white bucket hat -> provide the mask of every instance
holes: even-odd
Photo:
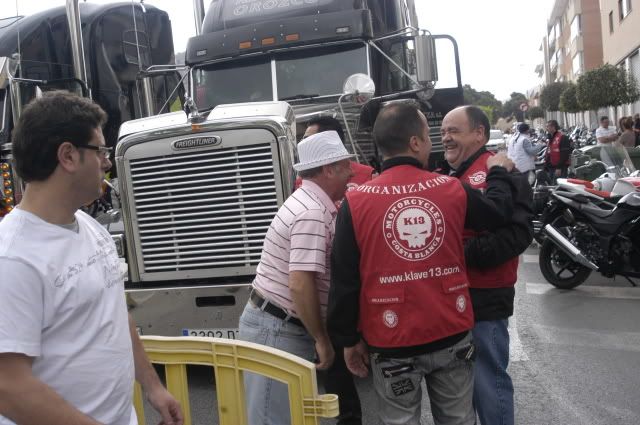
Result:
[[[337,162],[346,159],[355,157],[347,151],[336,131],[323,131],[310,136],[302,140],[297,146],[298,155],[300,161],[292,167],[297,171],[303,171]]]

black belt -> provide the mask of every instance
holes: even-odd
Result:
[[[265,299],[254,289],[251,291],[250,298],[251,302],[258,308],[282,320],[304,328],[304,326],[301,320],[290,315],[285,311],[281,308]]]

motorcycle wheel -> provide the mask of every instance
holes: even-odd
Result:
[[[572,289],[580,285],[589,277],[591,270],[574,261],[560,249],[549,239],[545,239],[542,244],[539,255],[539,264],[542,275],[552,285],[560,289]]]

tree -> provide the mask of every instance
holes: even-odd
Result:
[[[588,71],[579,77],[577,85],[576,95],[578,103],[585,109],[596,111],[601,107],[618,106],[635,102],[640,98],[640,92],[634,78],[628,74],[625,68],[606,64],[598,68]]]
[[[559,109],[564,112],[572,113],[576,113],[582,111],[583,109],[577,99],[577,86],[574,82],[570,82],[560,96]]]
[[[491,123],[495,123],[495,122],[502,112],[502,103],[498,100],[495,97],[491,92],[485,91],[477,91],[467,84],[463,86],[463,89],[465,104],[474,105],[481,107],[489,117]]]
[[[559,105],[562,92],[564,92],[568,86],[569,82],[555,82],[544,86],[540,94],[540,104],[543,109],[550,111],[559,111],[560,109]]]
[[[511,92],[510,99],[505,102],[503,106],[502,116],[506,118],[511,116],[515,116],[518,121],[524,121],[524,114],[522,110],[521,112],[520,105],[523,103],[527,103],[528,101],[527,97],[523,94],[518,92]]]
[[[494,111],[491,107],[487,106],[479,105],[475,105],[479,108],[486,114],[488,118],[490,123],[495,124],[495,120],[498,118],[494,115]]]
[[[534,120],[538,118],[545,118],[545,114],[544,109],[538,106],[534,106],[529,109],[527,113],[528,117],[532,120]]]

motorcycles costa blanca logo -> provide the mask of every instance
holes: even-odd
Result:
[[[445,229],[444,218],[439,208],[432,202],[426,199],[417,197],[407,197],[394,202],[385,213],[383,224],[383,232],[385,240],[390,249],[398,256],[408,261],[418,261],[430,257],[442,244],[444,240]]]
[[[486,172],[482,171],[478,171],[468,177],[469,181],[472,185],[478,185],[484,183],[486,180],[487,175]]]

